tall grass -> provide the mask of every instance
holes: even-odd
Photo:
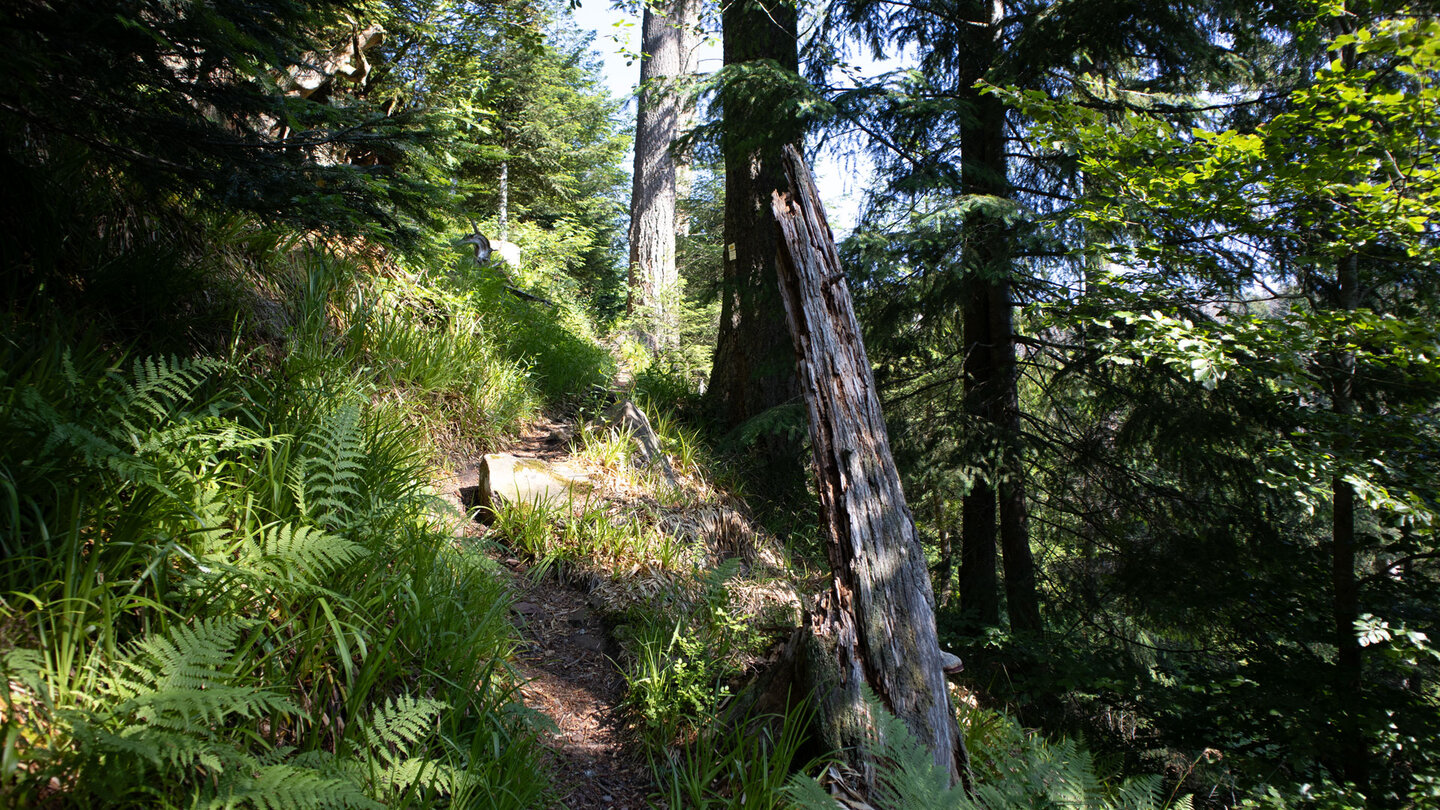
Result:
[[[12,327],[0,344],[0,577],[0,666],[7,679],[0,753],[0,788],[13,802],[65,806],[244,804],[271,806],[429,806],[441,801],[481,807],[532,807],[542,800],[545,782],[505,664],[513,640],[503,588],[474,551],[461,550],[437,514],[428,485],[432,454],[413,425],[417,409],[483,414],[488,431],[512,423],[534,403],[516,367],[491,353],[474,322],[433,329],[400,306],[367,302],[332,263],[310,262],[291,301],[292,340],[276,367],[247,354],[222,359],[120,358],[95,340]]]
[[[589,394],[592,388],[605,385],[614,372],[613,358],[599,345],[592,323],[580,304],[575,282],[562,272],[563,263],[553,250],[528,251],[522,267],[510,270],[475,266],[469,259],[455,262],[448,281],[463,299],[465,306],[483,317],[505,355],[524,367],[530,379],[550,405],[571,406]],[[526,289],[549,301],[549,305],[524,300],[509,292],[508,286]]]

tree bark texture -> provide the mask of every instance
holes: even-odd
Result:
[[[995,569],[997,526],[1005,576],[1005,596],[1012,631],[1040,632],[1041,626],[1033,558],[1029,540],[1013,308],[1011,234],[1000,213],[982,200],[986,197],[996,202],[1011,199],[1006,152],[1006,106],[996,96],[971,90],[968,105],[974,113],[961,127],[963,192],[982,202],[967,219],[964,252],[965,410],[974,423],[989,425],[1001,446],[1001,461],[988,480],[978,480],[962,503],[961,609],[983,626],[999,624],[999,594]],[[971,87],[1001,55],[1000,24],[1005,14],[1002,0],[987,2],[987,25],[973,28],[964,86]]]
[[[996,519],[997,504],[994,486],[986,477],[977,477],[962,502],[961,562],[959,580],[961,610],[967,622],[976,622],[974,629],[998,625],[1000,620],[1000,604],[997,575]],[[994,381],[989,312],[988,280],[972,271],[967,254],[967,274],[962,283],[963,307],[963,337],[966,349],[963,362],[964,382],[963,406],[971,424],[993,424]],[[978,252],[967,239],[966,254]]]
[[[682,127],[686,105],[682,80],[692,71],[693,29],[698,22],[699,0],[674,0],[662,9],[645,6],[642,24],[642,48],[629,238],[629,279],[626,314],[641,316],[641,338],[651,352],[672,343],[678,336],[676,238],[677,166],[671,148]]]
[[[784,144],[801,142],[797,123],[776,120],[775,102],[746,85],[722,88],[723,142],[726,182],[721,315],[709,389],[716,414],[722,425],[733,428],[774,406],[795,400],[799,394],[788,332],[776,282],[777,233],[770,206],[773,192],[787,188],[780,157]],[[723,59],[726,69],[770,60],[783,71],[798,72],[796,6],[784,0],[737,0],[722,7]]]
[[[1005,277],[991,284],[990,319],[996,342],[993,365],[997,384],[997,420],[1003,432],[1004,452],[997,493],[998,497],[999,529],[1008,617],[1012,633],[1038,633],[1042,630],[1033,557],[1030,547],[1022,424],[1018,390],[1019,380],[1013,313],[1014,309],[1010,278]]]
[[[833,655],[833,687],[819,702],[828,726],[864,731],[866,717],[861,688],[864,683],[933,753],[936,763],[958,778],[965,762],[964,749],[948,694],[936,632],[933,596],[926,562],[891,453],[884,418],[839,258],[811,175],[795,147],[786,147],[783,158],[790,191],[775,193],[772,207],[780,228],[779,283],[807,408],[819,488],[823,529],[833,573],[832,586],[808,620],[813,633]]]

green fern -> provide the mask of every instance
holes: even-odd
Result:
[[[385,806],[367,795],[361,787],[349,779],[290,764],[265,765],[252,777],[222,781],[217,796],[200,806],[212,810],[230,810],[242,807],[252,807],[258,810],[308,810],[312,808],[360,808],[366,810],[377,810]]]
[[[463,786],[464,778],[447,761],[416,753],[426,751],[426,743],[438,736],[437,722],[440,714],[449,707],[443,702],[403,695],[376,706],[369,721],[364,728],[369,760],[377,795],[384,796],[403,794],[419,790],[435,795],[452,795]]]
[[[401,414],[386,420],[360,396],[320,413],[288,409],[297,392],[244,390],[215,374],[225,363],[161,358],[115,366],[101,349],[82,355],[49,348],[30,352],[44,361],[0,364],[0,517],[1,621],[13,641],[35,647],[0,652],[0,673],[11,687],[0,707],[0,759],[24,764],[0,772],[0,793],[21,804],[291,808],[453,804],[465,795],[506,808],[532,807],[543,782],[529,730],[504,712],[509,680],[474,662],[503,658],[510,628],[497,585],[427,523],[424,452]],[[381,576],[357,564],[371,554],[386,556]],[[376,702],[405,688],[450,702],[406,697]]]
[[[435,720],[446,705],[442,702],[403,695],[376,706],[371,718],[364,731],[365,738],[372,752],[383,759],[392,760],[435,733]]]
[[[122,394],[110,415],[118,429],[129,434],[145,433],[147,423],[138,420],[147,416],[149,424],[163,423],[172,416],[178,403],[187,402],[203,381],[223,367],[218,361],[208,358],[186,359],[148,357],[134,359],[132,366],[131,382],[118,375],[112,377]]]
[[[1052,743],[1035,736],[1017,735],[1018,747],[992,751],[971,751],[974,758],[998,757],[992,779],[976,784],[972,797],[959,785],[951,786],[948,769],[935,765],[928,749],[919,743],[904,723],[888,712],[867,689],[865,699],[876,725],[867,754],[878,765],[873,800],[877,806],[900,810],[1024,810],[1037,807],[1071,808],[1075,810],[1191,810],[1191,799],[1188,795],[1172,802],[1164,799],[1160,777],[1151,775],[1131,778],[1112,790],[1098,774],[1092,756],[1071,739]],[[789,797],[803,810],[834,810],[839,806],[813,778],[796,776],[787,786]]]
[[[310,526],[286,523],[271,526],[264,530],[257,549],[265,569],[278,575],[292,576],[299,575],[315,578],[355,562],[366,553],[366,549],[359,544]]]
[[[298,709],[279,695],[249,682],[238,672],[246,653],[236,645],[250,622],[229,618],[209,620],[137,641],[113,667],[85,706],[61,711],[54,718],[68,727],[74,755],[55,763],[70,782],[68,799],[82,806],[92,803],[121,804],[128,800],[150,804],[186,803],[205,808],[253,807],[268,810],[299,810],[306,808],[382,808],[364,786],[333,754],[314,752],[308,757],[290,757],[290,749],[270,749],[258,757],[250,749],[257,740],[241,721],[298,714]],[[373,739],[378,744],[414,744],[425,737],[443,703],[403,699],[378,712]],[[6,655],[5,669],[22,683],[32,683],[42,666],[38,655]],[[400,773],[423,774],[419,759],[394,762],[390,769]],[[48,772],[34,774],[44,780]]]
[[[77,783],[82,792],[102,796],[113,790],[146,784],[146,774],[179,786],[208,784],[216,776],[233,770],[243,772],[256,766],[253,757],[227,733],[234,720],[293,714],[299,710],[278,694],[249,683],[236,672],[243,654],[235,650],[240,635],[251,623],[236,618],[218,618],[174,628],[168,634],[148,636],[133,644],[99,681],[99,687],[80,707],[59,711],[57,719],[69,725],[77,755]]]
[[[361,497],[360,480],[364,466],[365,438],[361,429],[359,405],[347,403],[324,415],[313,429],[301,440],[302,452],[297,458],[292,473],[292,487],[301,511],[321,526],[333,530],[343,530],[353,525],[356,501]]]

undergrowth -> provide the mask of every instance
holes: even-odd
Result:
[[[1192,799],[1167,789],[1158,774],[1119,780],[1100,768],[1089,752],[1073,740],[1052,741],[1023,728],[1011,718],[989,710],[971,707],[960,713],[974,767],[973,782],[969,791],[963,784],[952,784],[949,768],[940,767],[904,723],[888,712],[867,688],[866,701],[875,726],[867,746],[867,755],[877,766],[869,801],[879,808],[939,810],[1020,810],[1028,808],[1072,808],[1076,810],[1190,810]],[[800,775],[790,781],[786,789],[801,810],[835,810],[842,807],[815,779]]]
[[[513,312],[454,281],[431,283],[391,262],[369,270],[331,250],[280,240],[256,240],[251,317],[225,356],[134,356],[44,310],[14,312],[0,331],[0,533],[0,666],[7,680],[0,747],[0,792],[20,806],[532,807],[544,804],[547,781],[537,758],[535,733],[505,662],[514,642],[505,590],[483,556],[457,543],[452,524],[429,485],[437,461],[449,452],[493,444],[540,408],[547,387],[581,387],[605,372],[594,357],[551,362],[562,346],[517,353]],[[540,316],[554,331],[568,328],[563,318]],[[553,380],[534,374],[548,363]],[[257,336],[263,351],[244,349]]]

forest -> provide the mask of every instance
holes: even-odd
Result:
[[[0,794],[6,807],[892,809],[1440,808],[1440,177],[1440,9],[1422,0],[604,0],[638,19],[630,97],[609,90],[602,53],[617,46],[576,23],[580,0],[7,0],[0,7],[0,666]],[[862,188],[853,229],[833,234],[810,168],[826,165]]]

